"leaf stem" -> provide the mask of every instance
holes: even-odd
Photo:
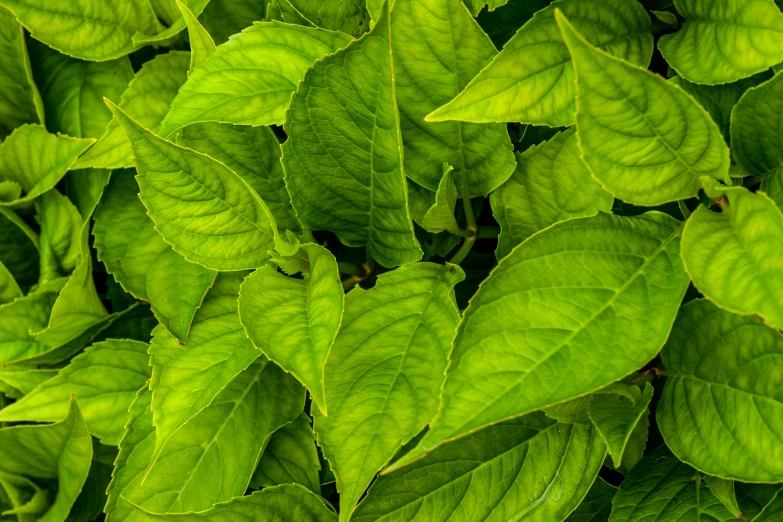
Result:
[[[366,280],[374,272],[374,260],[368,254],[367,261],[361,265],[352,265],[356,268],[357,273],[342,281],[343,290],[346,292],[350,290],[358,284]],[[338,262],[338,267],[344,266],[346,264]]]
[[[477,238],[477,226],[470,199],[466,194],[462,197],[467,226],[465,238],[460,248],[450,261],[453,264],[458,264],[462,262],[472,249]]]
[[[683,216],[686,220],[690,217],[691,213],[691,212],[687,207],[683,200],[679,200],[681,201],[678,201],[678,205],[681,211]]]

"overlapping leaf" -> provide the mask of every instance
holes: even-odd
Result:
[[[783,114],[783,74],[777,74],[774,78],[758,86],[748,90],[739,101],[731,114],[731,144],[733,156],[740,165],[752,175],[761,176],[767,175],[783,167],[783,132],[776,123]]]
[[[43,123],[43,108],[37,88],[32,78],[30,61],[28,57],[26,44],[23,30],[14,17],[9,11],[0,8],[0,72],[0,92],[4,93],[0,99],[0,139],[11,133],[15,128],[28,123]]]
[[[303,413],[292,422],[282,427],[273,434],[262,455],[251,482],[251,487],[267,488],[284,484],[300,484],[316,494],[320,493],[320,487],[319,472],[321,468],[315,442],[315,436],[308,416]]]

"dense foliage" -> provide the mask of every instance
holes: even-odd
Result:
[[[0,0],[0,521],[88,522],[676,522],[783,522],[783,71],[783,13],[768,0]]]

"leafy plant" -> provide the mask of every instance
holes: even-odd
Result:
[[[560,522],[783,521],[783,136],[783,12],[769,0],[0,0],[0,521]]]

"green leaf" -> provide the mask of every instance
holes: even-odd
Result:
[[[447,231],[457,234],[460,230],[454,214],[455,208],[459,197],[456,186],[453,180],[453,167],[445,162],[442,169],[442,177],[437,189],[434,202],[424,215],[421,221],[422,227],[431,232],[439,233],[437,232]]]
[[[783,450],[783,400],[776,380],[783,367],[783,334],[765,326],[758,317],[740,316],[721,310],[707,300],[697,300],[683,306],[662,356],[667,378],[665,388],[657,410],[658,425],[667,444],[679,459],[711,475],[749,482],[783,482],[783,461],[770,457]]]
[[[35,518],[39,522],[63,522],[87,478],[92,457],[92,444],[91,439],[75,401],[71,400],[65,419],[54,424],[39,426],[18,426],[0,429],[0,472],[42,480],[54,480],[57,484],[57,492],[50,506],[42,515]]]
[[[67,413],[71,397],[76,397],[89,432],[107,445],[117,445],[123,433],[126,413],[138,390],[149,378],[151,371],[148,365],[147,344],[135,341],[111,340],[93,345],[82,354],[76,357],[53,378],[47,381],[20,400],[0,411],[0,422],[37,421],[54,421],[60,419]]]
[[[769,81],[748,90],[737,103],[731,114],[731,143],[733,158],[749,173],[756,176],[764,176],[783,167],[783,131],[774,122],[783,116],[783,74],[779,73]]]
[[[309,262],[309,272],[301,279],[296,279],[280,274],[274,266],[268,265],[257,270],[246,279],[241,288],[239,298],[239,315],[247,337],[270,359],[292,374],[306,386],[318,408],[325,413],[329,410],[325,395],[324,366],[340,327],[343,313],[343,293],[336,259],[327,249],[315,244],[301,245],[301,251]]]
[[[57,374],[57,370],[43,369],[44,370],[32,369],[23,369],[11,367],[7,369],[3,368],[0,372],[0,392],[10,398],[18,399],[31,392],[41,384]]]
[[[178,144],[205,154],[219,161],[236,173],[262,198],[273,215],[279,228],[295,231],[300,229],[285,186],[283,169],[280,159],[282,154],[279,142],[270,127],[252,127],[213,123],[200,123],[187,126],[181,130],[177,137]]]
[[[661,36],[658,46],[665,59],[677,73],[692,82],[702,84],[721,84],[731,82],[765,70],[783,61],[783,15],[772,0],[675,0],[674,4],[679,14],[687,20],[677,33]]]
[[[525,24],[535,13],[549,5],[552,0],[509,0],[502,8],[491,11],[481,11],[476,18],[483,31],[487,34],[498,49],[503,48],[508,41],[515,35],[519,28]]]
[[[773,500],[768,503],[758,515],[754,518],[752,522],[774,522],[783,516],[783,494],[779,491]]]
[[[199,22],[195,14],[183,3],[179,0],[176,0],[177,6],[181,12],[183,18],[187,24],[188,29],[191,54],[190,72],[209,55],[216,50],[216,45],[207,31]]]
[[[783,210],[783,173],[776,173],[763,180],[759,189],[766,193],[775,203],[782,212]]]
[[[365,7],[365,0],[286,0],[301,17],[318,27],[340,31],[356,37],[360,36],[370,25]]]
[[[27,293],[31,286],[39,280],[39,237],[14,211],[0,206],[0,260],[13,276],[23,293]]]
[[[701,483],[701,479],[694,469],[676,459],[664,445],[643,458],[622,483],[612,502],[612,513],[609,522],[639,522],[651,520],[670,521],[686,521],[697,520],[713,522],[728,522],[737,520],[711,492],[707,485]]]
[[[158,134],[160,125],[179,89],[186,82],[190,58],[189,53],[173,51],[168,53],[159,55],[145,63],[130,83],[120,99],[119,107],[140,124]],[[116,121],[112,119],[99,141],[78,159],[73,168],[99,167],[104,168],[128,168],[133,166],[132,154],[125,134]]]
[[[111,171],[103,169],[80,169],[78,170],[71,170],[66,174],[65,181],[65,189],[68,196],[74,203],[83,219],[89,219],[103,195],[105,189],[109,182],[111,175]]]
[[[66,3],[53,4],[47,0],[0,0],[0,5],[6,8],[14,14],[22,25],[37,39],[65,54],[86,60],[104,61],[121,57],[134,50],[132,38],[135,33],[156,34],[156,18],[148,0],[102,0],[98,2],[91,0],[70,0]]]
[[[579,505],[566,520],[566,522],[605,522],[609,519],[612,507],[611,502],[618,489],[610,485],[600,478],[596,478],[583,501]]]
[[[470,81],[498,52],[461,2],[437,0],[397,0],[392,16],[391,36],[397,104],[399,108],[401,133],[404,146],[404,169],[407,176],[428,189],[435,191],[443,177],[441,164],[448,163],[454,167],[453,177],[461,197],[485,196],[504,182],[513,172],[515,164],[511,143],[504,124],[474,124],[458,122],[424,123],[425,116],[457,95]],[[453,38],[442,38],[450,33]]]
[[[168,136],[181,127],[197,122],[214,121],[237,124],[258,125],[282,124],[293,92],[309,67],[318,59],[345,46],[351,39],[342,33],[273,22],[256,22],[230,41],[222,45],[193,71],[175,99],[160,128],[160,135]]]
[[[604,214],[562,222],[531,237],[500,262],[469,303],[457,333],[438,414],[418,448],[396,463],[401,466],[446,441],[494,423],[589,393],[628,375],[651,360],[663,346],[689,282],[679,259],[680,223],[666,215],[653,211],[637,217],[623,217]]]
[[[69,57],[33,40],[30,45],[33,68],[33,75],[38,86],[46,109],[46,128],[53,133],[60,133],[79,138],[100,138],[112,118],[110,112],[103,102],[104,97],[118,102],[134,75],[129,59],[125,57],[115,60],[100,62],[89,62]]]
[[[169,27],[154,36],[139,34],[134,35],[133,40],[134,45],[138,47],[150,44],[158,44],[165,45],[171,42],[173,38],[190,25],[187,21],[185,14],[178,11],[176,0],[166,0],[167,6],[165,9],[175,16]],[[184,0],[184,6],[191,14],[191,19],[199,16],[211,0]]]
[[[198,513],[176,514],[154,514],[145,512],[133,520],[141,521],[204,522],[289,521],[304,522],[335,522],[337,518],[334,513],[321,498],[299,485],[290,484],[269,488],[219,504],[208,510]]]
[[[200,21],[218,45],[225,43],[230,37],[240,32],[255,22],[265,19],[267,4],[271,4],[272,0],[211,0],[200,17]]]
[[[605,442],[609,452],[612,457],[615,468],[619,468],[623,462],[625,450],[633,432],[639,424],[647,425],[647,417],[649,413],[649,406],[653,393],[653,388],[649,383],[645,384],[643,392],[637,385],[617,383],[592,394],[587,411],[590,419]]]
[[[25,196],[13,202],[0,202],[0,205],[17,206],[32,200],[54,187],[74,163],[77,157],[87,149],[94,141],[93,139],[79,139],[66,136],[49,134],[42,125],[25,125],[18,128],[0,144],[0,181],[5,180],[16,181],[22,188]],[[32,152],[46,150],[47,154],[37,154]]]
[[[303,413],[292,422],[278,429],[272,436],[262,455],[251,481],[251,487],[266,488],[283,484],[300,484],[316,494],[320,494],[320,486],[319,473],[321,467],[315,443],[315,436],[308,416]]]
[[[216,273],[201,266],[187,261],[167,244],[156,230],[138,196],[139,188],[130,171],[115,171],[110,184],[95,214],[94,234],[98,260],[103,262],[107,270],[124,289],[138,299],[149,301],[156,317],[163,327],[183,343],[187,341],[190,325],[197,310],[215,279]]]
[[[738,503],[743,517],[747,520],[755,521],[757,516],[768,506],[771,508],[783,498],[783,496],[776,497],[783,488],[779,485],[773,484],[750,484],[739,482],[735,482],[734,487]],[[775,509],[770,509],[770,512],[775,511]]]
[[[400,131],[393,75],[390,17],[388,7],[370,32],[338,52],[319,61],[309,70],[293,97],[287,114],[285,129],[289,137],[283,148],[283,159],[287,186],[298,217],[304,228],[333,231],[345,245],[366,248],[368,254],[387,268],[420,260],[422,252],[415,237],[407,202],[407,191],[403,167]]]
[[[5,265],[0,260],[0,305],[10,302],[19,297],[24,296],[19,286],[13,276]]]
[[[563,15],[559,13],[558,20],[576,69],[577,109],[577,135],[584,160],[596,179],[617,198],[636,205],[652,206],[695,196],[700,188],[699,176],[708,176],[728,183],[729,151],[717,126],[706,111],[679,87],[650,72],[616,58],[595,48],[579,35]]]
[[[348,520],[356,503],[376,473],[386,465],[400,447],[417,434],[434,416],[454,332],[459,319],[452,287],[465,278],[459,266],[416,263],[381,275],[373,288],[367,291],[356,289],[346,296],[343,323],[324,367],[326,399],[330,412],[326,417],[313,409],[319,444],[337,478],[341,501],[340,521]]]
[[[728,201],[728,207],[718,214],[701,205],[689,218],[683,232],[682,255],[683,262],[697,289],[706,297],[722,308],[740,314],[758,314],[771,326],[783,330],[783,302],[780,298],[783,293],[783,260],[778,253],[783,240],[783,214],[770,198],[762,192],[752,193],[741,187],[722,189]]]
[[[156,449],[160,449],[172,435],[196,415],[210,405],[225,387],[260,355],[245,336],[237,311],[237,298],[243,274],[223,274],[218,277],[195,316],[187,345],[183,345],[163,328],[158,327],[154,330],[149,352],[153,373],[150,387],[153,392],[152,405],[157,438]]]
[[[705,483],[713,494],[720,500],[728,511],[738,519],[742,519],[741,512],[737,500],[734,485],[734,481],[711,476],[705,476]]]
[[[556,135],[547,142],[529,148],[517,157],[517,167],[511,178],[493,193],[490,198],[493,214],[501,228],[496,255],[501,260],[517,245],[532,235],[560,221],[611,211],[614,199],[593,178],[581,159],[574,130],[570,129]]]
[[[130,139],[138,174],[137,179],[141,188],[140,197],[161,235],[174,249],[188,260],[214,270],[239,270],[261,266],[266,260],[276,234],[274,219],[264,203],[245,181],[223,164],[207,156],[166,141],[156,136],[136,122],[115,105],[107,102],[116,119]]]
[[[66,522],[89,522],[100,516],[106,503],[106,491],[111,479],[114,461],[117,455],[117,449],[94,442],[93,447],[93,458],[87,480],[73,506]]]
[[[355,522],[406,522],[458,520],[462,522],[479,522],[499,520],[561,522],[574,510],[591,487],[606,454],[602,440],[590,425],[557,424],[540,413],[529,415],[488,427],[468,437],[444,445],[420,461],[380,478],[372,487],[351,520]]]
[[[44,118],[42,101],[32,77],[31,66],[27,51],[23,28],[19,25],[14,16],[7,10],[0,8],[0,69],[3,73],[0,77],[0,91],[3,95],[0,99],[0,139],[4,138],[16,128],[28,123],[42,123]]]
[[[84,222],[78,209],[68,198],[56,190],[49,190],[39,197],[35,204],[36,210],[36,218],[40,226],[40,281],[45,282],[70,274],[81,260],[81,232]]]
[[[427,121],[459,120],[477,122],[518,122],[556,127],[574,124],[575,102],[574,71],[570,56],[555,19],[555,10],[560,9],[591,44],[618,58],[645,67],[649,64],[653,49],[650,17],[636,0],[608,0],[600,2],[585,2],[578,0],[560,0],[535,14],[515,35],[489,65],[482,70],[455,99],[428,115]]]

